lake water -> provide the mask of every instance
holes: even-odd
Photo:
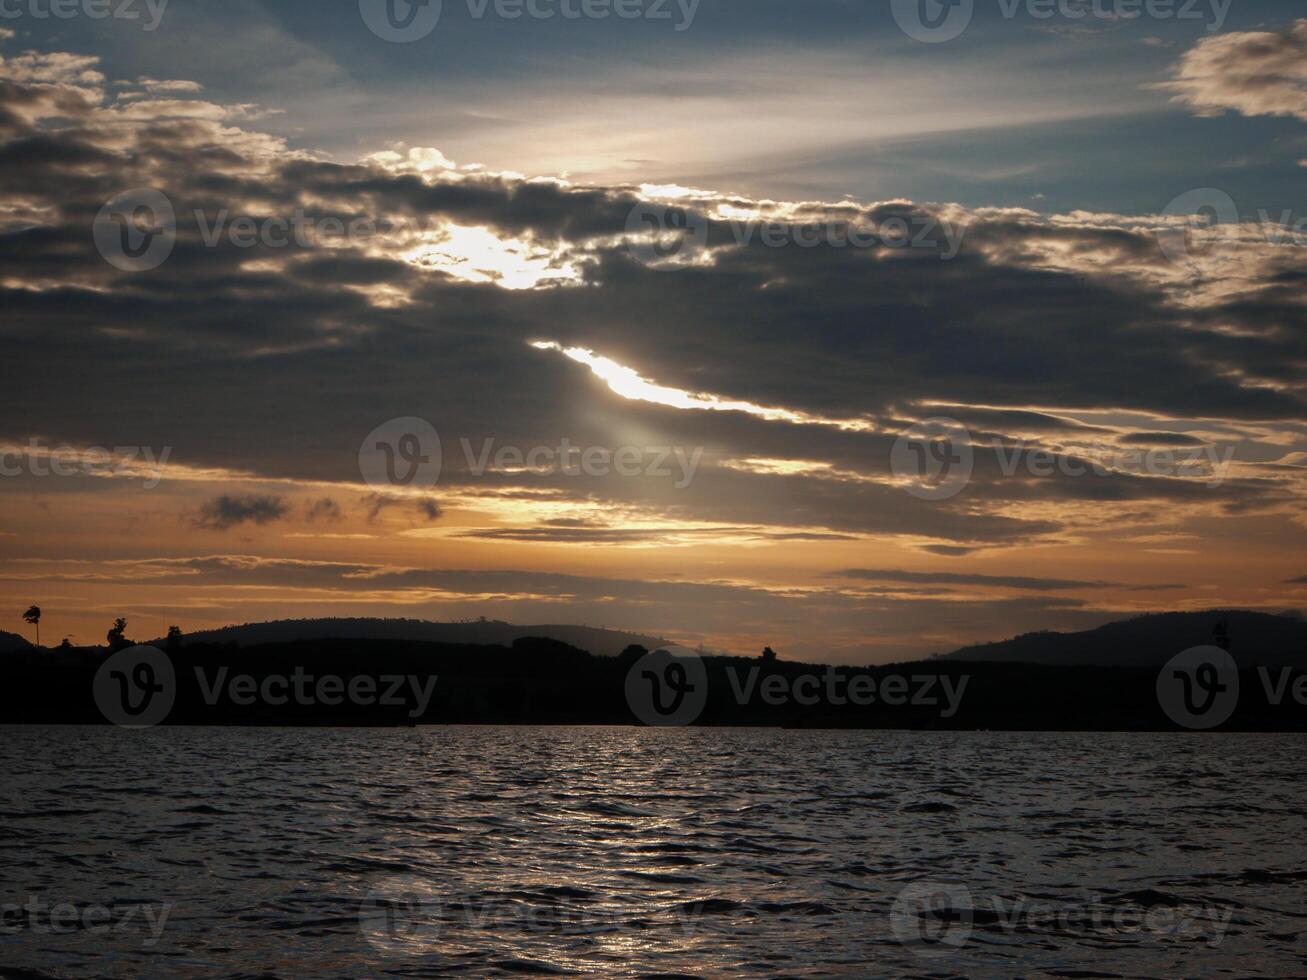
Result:
[[[1017,734],[586,728],[426,728],[397,730],[13,728],[0,729],[0,846],[4,847],[0,967],[52,976],[491,976],[525,972],[601,976],[1174,976],[1307,974],[1307,739],[1298,735]]]

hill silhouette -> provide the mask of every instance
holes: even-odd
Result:
[[[615,656],[633,643],[651,649],[669,646],[673,641],[660,637],[579,625],[518,625],[496,620],[481,620],[466,622],[442,622],[426,620],[357,617],[345,618],[286,619],[229,626],[187,634],[187,642],[201,644],[233,644],[244,647],[262,644],[334,639],[423,641],[436,643],[511,646],[515,641],[530,637],[551,639],[599,656]],[[164,639],[149,641],[158,647],[164,644]]]
[[[18,634],[4,631],[0,631],[0,653],[4,653],[21,650],[34,649],[33,645],[25,638]]]
[[[648,683],[649,654],[638,646],[615,656],[596,656],[550,639],[525,638],[508,647],[388,640],[318,640],[248,646],[185,643],[162,653],[141,681],[167,691],[167,715],[148,724],[203,725],[407,726],[420,724],[527,725],[634,725],[650,720],[641,710],[685,681],[664,669],[661,694]],[[703,700],[686,723],[705,726],[935,730],[1112,731],[1181,731],[1158,699],[1158,669],[938,660],[876,667],[832,667],[767,658],[708,656],[698,661],[693,688]],[[115,719],[106,710],[103,667],[111,667],[106,648],[31,649],[0,656],[0,722],[35,724],[105,724]],[[1307,731],[1307,700],[1288,695],[1273,702],[1263,692],[1265,686],[1288,692],[1307,685],[1307,673],[1291,670],[1284,681],[1244,669],[1238,683],[1244,694],[1219,731]],[[859,686],[877,692],[873,701],[825,695],[828,684],[848,695]],[[392,693],[390,700],[345,696],[363,681],[369,694]],[[309,698],[293,697],[290,679],[304,673]],[[123,685],[137,670],[120,671]],[[334,688],[315,687],[330,678]]]
[[[1149,614],[1076,633],[1040,632],[1021,635],[1008,640],[966,647],[936,659],[957,661],[1018,663],[1073,666],[1159,667],[1182,650],[1214,643],[1214,632],[1223,623],[1228,635],[1229,651],[1242,669],[1261,665],[1277,667],[1307,665],[1307,621],[1293,612],[1276,615],[1243,610],[1212,610]]]
[[[855,667],[785,661],[769,648],[758,657],[663,652],[666,642],[626,643],[634,635],[587,627],[525,627],[499,622],[448,623],[369,619],[283,620],[173,637],[144,652],[150,663],[114,661],[113,649],[136,659],[144,654],[123,637],[117,646],[36,648],[16,634],[0,634],[0,651],[0,722],[101,724],[114,720],[110,703],[133,711],[166,689],[166,724],[235,725],[616,724],[649,722],[648,706],[658,703],[658,724],[692,692],[699,701],[688,724],[847,728],[1046,730],[1177,730],[1176,715],[1158,692],[1181,683],[1170,660],[1193,646],[1222,646],[1235,658],[1239,675],[1215,677],[1214,687],[1195,674],[1208,693],[1234,692],[1221,731],[1307,731],[1307,623],[1301,617],[1232,610],[1146,615],[1078,633],[1032,633],[922,661]],[[286,698],[288,679],[303,675],[328,683],[314,695]],[[513,636],[507,643],[433,641],[430,636]],[[385,702],[366,695],[393,680],[402,696]],[[592,644],[592,651],[550,636],[517,634],[547,630]],[[858,700],[855,689],[875,695]]]

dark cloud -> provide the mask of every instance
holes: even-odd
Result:
[[[343,519],[343,511],[337,502],[331,498],[321,498],[307,502],[305,509],[306,518],[310,521],[318,521],[337,522]]]
[[[952,545],[931,544],[921,545],[921,550],[929,553],[946,557],[963,557],[981,550],[980,548]]]
[[[386,510],[412,506],[418,518],[425,522],[434,522],[444,514],[438,501],[433,497],[415,499],[411,497],[390,494],[374,493],[364,496],[360,501],[366,512],[366,520],[370,523],[375,523]]]
[[[1277,475],[1219,483],[1116,471],[1081,476],[1008,474],[987,438],[1021,435],[1082,468],[1091,436],[1110,441],[1119,427],[1078,422],[1075,413],[1114,411],[1168,419],[1194,417],[1272,426],[1303,417],[1307,279],[1298,256],[1245,254],[1241,291],[1178,301],[1170,283],[1190,280],[1165,258],[1148,223],[1117,216],[1043,216],[1017,209],[972,210],[908,202],[802,207],[795,219],[948,221],[966,227],[960,254],[946,262],[931,248],[771,248],[758,239],[738,245],[728,221],[709,222],[710,256],[675,272],[643,266],[620,239],[636,195],[629,187],[584,187],[477,172],[400,173],[376,163],[340,164],[292,153],[272,137],[233,126],[220,107],[105,106],[91,64],[73,58],[4,81],[6,205],[18,217],[0,226],[0,323],[10,341],[10,378],[0,394],[5,433],[19,439],[38,431],[78,444],[174,446],[174,462],[292,480],[357,483],[359,442],[386,419],[416,415],[432,420],[444,438],[440,494],[519,496],[646,511],[660,521],[767,529],[771,540],[840,540],[870,535],[911,537],[913,547],[946,557],[1047,540],[1068,532],[1077,505],[1248,512],[1288,508],[1296,498]],[[459,443],[623,446],[634,431],[645,444],[705,449],[693,482],[526,472],[472,473]],[[928,413],[958,417],[978,439],[972,483],[951,501],[917,501],[894,482],[889,460],[899,429]],[[177,245],[159,269],[124,274],[96,253],[89,228],[101,205],[126,187],[161,188],[177,210]],[[768,421],[740,412],[686,411],[617,397],[584,366],[527,345],[538,338],[587,347],[663,384],[814,416],[814,422]],[[371,229],[355,240],[238,246],[224,236],[206,245],[204,229],[220,216],[288,217],[297,211]],[[570,263],[580,280],[509,290],[493,263],[534,248],[553,272]],[[450,222],[516,240],[454,264],[413,260],[413,250],[451,251]],[[468,532],[520,540],[631,541],[617,530],[544,525]],[[748,459],[802,460],[826,469],[796,472],[747,466]],[[693,207],[763,207],[746,199],[696,195]],[[367,497],[369,519],[412,497]],[[436,520],[440,505],[414,501],[418,520]],[[46,366],[58,363],[61,385],[48,384]]]
[[[1182,433],[1166,432],[1140,432],[1126,434],[1119,437],[1117,441],[1125,445],[1160,446],[1199,446],[1208,444],[1208,440]]]
[[[408,502],[406,498],[375,493],[364,496],[361,501],[366,513],[366,520],[370,523],[375,523],[386,509],[402,505]]]
[[[289,504],[282,497],[270,495],[251,495],[235,496],[223,494],[202,505],[199,515],[192,521],[199,527],[216,530],[226,530],[234,526],[246,523],[263,525],[286,518],[290,510]]]

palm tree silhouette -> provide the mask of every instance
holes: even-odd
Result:
[[[109,646],[110,652],[116,652],[119,650],[131,645],[125,638],[126,619],[120,617],[115,619],[113,627],[107,632],[106,636]]]
[[[24,620],[35,627],[36,631],[36,646],[40,647],[39,628],[39,623],[41,616],[41,610],[37,605],[32,605],[23,615]]]

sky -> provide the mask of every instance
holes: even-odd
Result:
[[[656,634],[713,649],[843,663],[899,661],[1040,629],[1077,630],[1152,610],[1307,607],[1303,489],[1307,436],[1303,297],[1307,282],[1307,24],[1284,2],[885,0],[614,0],[497,0],[174,3],[8,0],[0,12],[0,316],[6,342],[0,425],[0,628],[32,635],[20,612],[41,605],[43,642],[97,643],[117,615],[135,638],[290,616],[395,616],[600,625]]]

